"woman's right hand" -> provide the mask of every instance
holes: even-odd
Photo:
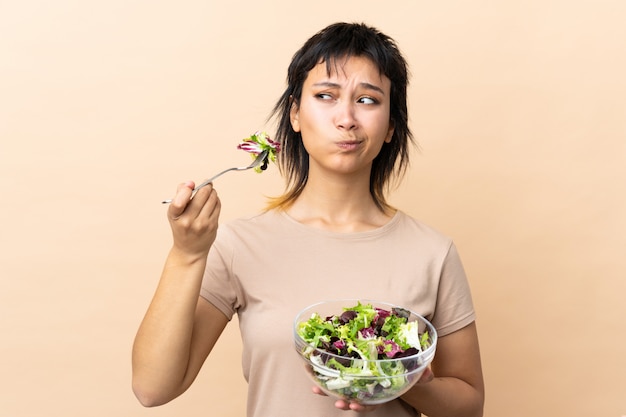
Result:
[[[216,236],[221,205],[219,198],[212,184],[206,186],[200,189],[192,196],[195,185],[191,180],[179,185],[176,193],[168,209],[168,219],[172,230],[175,250],[190,256],[206,256]]]

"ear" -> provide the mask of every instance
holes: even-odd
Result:
[[[395,131],[395,124],[393,120],[390,120],[390,121],[387,134],[384,141],[386,142],[384,143],[390,143],[392,139],[394,131]]]
[[[292,127],[295,132],[300,132],[299,115],[299,107],[297,103],[291,97],[290,119]]]

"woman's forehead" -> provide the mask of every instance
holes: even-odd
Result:
[[[381,71],[378,65],[371,59],[365,56],[359,56],[346,55],[326,59],[322,58],[318,62],[308,73],[306,78],[308,79],[313,73],[315,77],[325,76],[329,78],[344,78],[355,72],[365,73],[384,84],[391,82]]]
[[[341,55],[337,56],[331,56],[327,58],[323,57],[319,60],[316,66],[322,65],[322,64],[326,66],[327,75],[336,74],[343,71],[343,70],[348,63],[353,63],[358,62],[359,65],[368,65],[376,68],[379,73],[381,73],[381,69],[379,65],[370,58],[366,56],[360,55]]]

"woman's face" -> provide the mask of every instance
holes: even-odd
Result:
[[[372,61],[363,57],[350,57],[334,62],[328,75],[326,63],[319,63],[310,71],[303,85],[300,102],[291,109],[291,123],[294,130],[301,133],[303,144],[309,154],[309,170],[320,169],[332,172],[351,174],[361,172],[369,175],[373,159],[377,156],[383,144],[391,140],[393,133],[393,127],[390,122],[390,80],[380,73]]]

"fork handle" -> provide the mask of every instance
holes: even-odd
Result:
[[[236,168],[229,168],[215,175],[207,180],[206,180],[194,188],[192,191],[195,192],[201,188],[205,187],[211,183],[220,176],[230,171],[238,169]],[[172,199],[162,200],[162,204],[168,204],[172,202]]]
[[[256,167],[260,165],[264,161],[265,161],[270,151],[266,149],[257,155],[254,161],[249,165],[245,167],[234,167],[226,169],[203,182],[192,190],[194,192],[203,187],[211,183],[217,178],[227,172],[235,170],[240,171],[251,169]],[[172,202],[172,199],[162,201],[162,204],[167,204]]]
[[[202,188],[211,183],[220,176],[226,173],[227,172],[237,169],[238,168],[228,168],[221,172],[206,180],[197,186],[193,189],[194,192]]]

